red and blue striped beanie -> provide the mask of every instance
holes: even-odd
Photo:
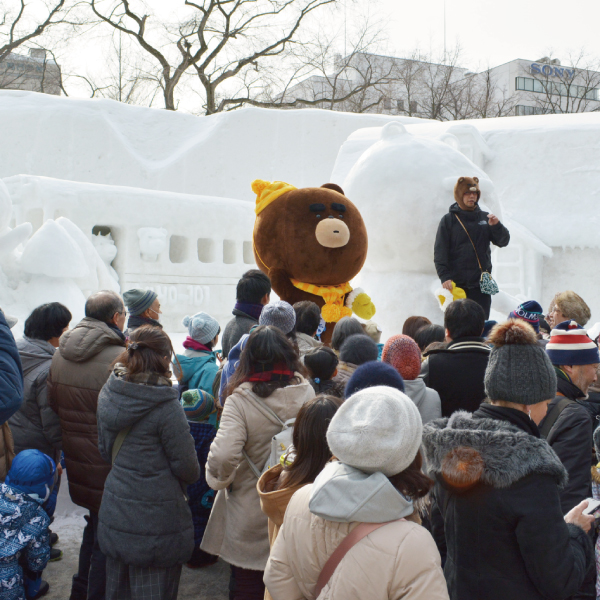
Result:
[[[596,345],[588,336],[586,330],[581,327],[576,321],[571,320],[562,322],[552,330],[550,339],[546,347],[546,351],[553,365],[583,365],[600,363],[600,354]]]

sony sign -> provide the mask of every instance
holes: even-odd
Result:
[[[575,69],[568,69],[563,67],[546,64],[532,63],[530,66],[530,72],[535,75],[543,75],[547,77],[557,77],[570,79],[574,78],[576,71]]]

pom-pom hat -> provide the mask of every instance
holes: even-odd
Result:
[[[418,452],[421,444],[423,426],[417,407],[404,393],[390,387],[378,386],[362,390],[354,394],[343,403],[332,419],[327,431],[327,441],[332,454],[343,463],[367,473],[381,472],[387,476],[398,474],[410,466]]]
[[[586,330],[581,327],[575,320],[562,322],[551,331],[549,342],[546,346],[546,351],[553,365],[584,365],[600,363],[600,356],[597,345],[588,337]]]
[[[290,184],[279,181],[270,182],[262,180],[254,180],[252,183],[252,190],[257,194],[255,210],[255,214],[257,215],[269,205],[282,195],[290,191],[296,190],[297,188]]]
[[[199,312],[192,316],[185,316],[181,324],[188,328],[189,336],[196,341],[202,344],[206,344],[212,341],[217,335],[220,329],[219,323],[211,316],[204,312]]]
[[[521,320],[512,319],[494,327],[487,340],[493,344],[485,374],[484,381],[486,394],[492,400],[500,400],[518,404],[531,405],[554,398],[556,394],[556,375],[553,367],[543,348],[538,344],[535,332],[530,325]]]
[[[200,389],[193,389],[183,392],[180,402],[184,410],[185,415],[188,421],[199,422],[203,422],[212,414],[217,411],[213,396]]]

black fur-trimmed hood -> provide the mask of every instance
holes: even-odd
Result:
[[[470,412],[458,411],[449,418],[436,420],[425,425],[423,431],[423,444],[426,452],[427,468],[431,474],[455,487],[467,488],[477,483],[487,484],[495,488],[507,488],[526,476],[536,474],[551,475],[562,489],[568,481],[568,475],[560,460],[546,441],[528,434],[508,422],[487,418],[474,418]]]

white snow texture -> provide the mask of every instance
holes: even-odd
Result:
[[[422,313],[438,323],[444,318],[434,294],[439,287],[433,264],[433,243],[438,222],[453,201],[453,186],[459,176],[479,176],[482,192],[482,205],[499,216],[511,231],[511,245],[494,253],[494,273],[503,293],[494,298],[494,317],[501,319],[522,300],[537,299],[546,308],[555,292],[572,288],[590,304],[594,320],[600,319],[600,284],[592,274],[597,264],[600,180],[600,114],[550,115],[445,123],[379,115],[358,115],[311,109],[283,111],[248,108],[207,118],[125,105],[107,100],[75,100],[33,93],[1,90],[0,99],[0,307],[20,318],[16,333],[31,310],[41,302],[64,301],[76,319],[82,317],[85,298],[99,289],[153,288],[159,295],[167,331],[182,332],[181,317],[202,310],[212,314],[224,326],[231,315],[237,280],[246,269],[255,268],[252,246],[254,196],[250,187],[252,179],[283,180],[299,187],[338,183],[363,214],[370,240],[367,263],[354,283],[365,288],[379,310],[373,319],[383,328],[383,340],[400,330],[405,317]]]

